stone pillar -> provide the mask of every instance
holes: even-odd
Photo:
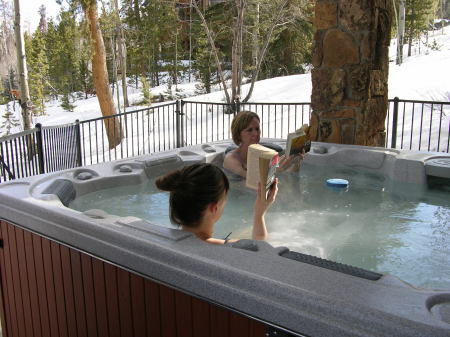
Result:
[[[315,28],[312,79],[312,109],[310,135],[313,140],[336,143],[375,146],[384,146],[385,138],[385,120],[387,112],[388,76],[388,49],[390,41],[391,21],[391,0],[316,0],[314,24]]]

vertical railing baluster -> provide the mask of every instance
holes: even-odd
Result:
[[[82,159],[81,150],[82,152],[81,145],[81,138],[80,125],[80,121],[77,119],[75,122],[75,127],[76,155],[76,164],[78,167],[82,166]]]
[[[401,148],[403,148],[404,134],[405,115],[406,103],[407,102],[403,102],[403,108],[402,121],[402,125],[401,142]]]
[[[450,142],[450,124],[449,122],[447,137],[447,147],[446,151],[447,153],[449,152]]]
[[[413,129],[414,122],[415,106],[414,102],[412,108],[411,120],[411,124],[410,141],[410,151],[412,148],[413,137],[413,133],[414,127]],[[423,110],[423,106],[422,104],[422,108]]]
[[[443,104],[441,104],[440,115],[439,122],[438,137],[438,141],[437,150],[439,153],[440,148],[441,130],[442,125],[443,109]]]
[[[421,146],[422,137],[423,125],[423,117],[424,119],[423,112],[423,106],[422,104],[421,115],[420,125],[419,134],[419,144],[418,148],[420,152]]]
[[[39,168],[39,172],[40,174],[44,173],[44,155],[42,137],[42,126],[39,122],[37,125],[36,123],[37,133],[36,131],[37,148],[37,152]]]
[[[176,147],[179,148],[181,147],[181,104],[180,100],[177,100],[176,103],[175,115],[176,119],[175,129],[176,137]]]
[[[431,104],[430,119],[429,131],[428,140],[428,146],[427,150],[430,151],[431,139],[432,129],[433,113],[434,108],[433,103]]]
[[[89,150],[90,164],[94,163],[93,162],[92,147],[91,127],[91,122],[88,122],[88,132],[89,146]]]
[[[15,159],[11,158],[10,160],[10,152],[13,152],[8,150],[11,150],[11,140],[8,140],[4,143],[6,144],[5,149],[6,155],[4,158],[4,162],[5,160],[6,164],[9,169],[10,175],[12,175],[14,180],[16,178],[16,174],[15,173],[14,168],[11,164],[11,162]],[[6,157],[6,161],[5,159]]]
[[[185,120],[186,116],[185,109],[185,103],[182,99],[181,101],[180,108],[180,123],[181,121],[180,130],[180,140],[181,144],[179,144],[183,147],[186,146],[185,131]],[[187,123],[186,124],[187,126]]]

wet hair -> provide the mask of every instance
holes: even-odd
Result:
[[[253,119],[253,118],[257,118],[258,122],[260,120],[259,116],[255,113],[250,111],[240,111],[234,118],[231,125],[231,130],[233,142],[237,145],[241,144],[241,139],[240,135],[243,130],[247,128]]]
[[[217,202],[229,191],[229,183],[228,179],[222,170],[215,165],[202,163],[187,166],[157,178],[155,184],[159,189],[170,192],[170,219],[173,224],[183,225],[189,227],[196,227],[200,222],[205,211],[210,203]]]

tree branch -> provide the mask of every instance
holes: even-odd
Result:
[[[231,100],[227,89],[224,77],[224,75],[218,55],[217,49],[213,40],[211,32],[206,22],[206,20],[203,14],[199,8],[196,2],[197,1],[191,1],[192,6],[193,6],[200,18],[203,26],[205,30],[208,40],[212,49],[213,54],[216,65],[221,83],[222,83],[223,88],[226,98],[228,104],[231,104]]]
[[[252,76],[252,80],[251,84],[250,89],[245,98],[242,102],[247,102],[250,98],[252,94],[256,80],[258,76],[261,66],[271,38],[274,30],[278,23],[282,18],[283,11],[287,4],[289,0],[283,0],[277,10],[276,15],[266,35],[264,43],[262,50],[259,54],[258,62],[253,72]]]

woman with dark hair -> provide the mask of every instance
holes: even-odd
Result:
[[[231,125],[231,130],[233,142],[239,147],[227,153],[224,159],[223,166],[225,169],[241,176],[245,178],[247,167],[246,168],[248,149],[250,145],[259,143],[261,133],[259,116],[255,113],[250,111],[241,111],[234,118]],[[303,154],[286,157],[285,155],[281,155],[278,171],[297,171],[300,166],[300,160],[303,160],[304,152]]]
[[[171,223],[180,225],[182,229],[193,233],[200,239],[209,243],[222,244],[227,243],[229,239],[216,239],[212,237],[214,225],[220,218],[222,214],[226,203],[229,185],[228,179],[221,169],[211,164],[194,164],[169,173],[157,179],[155,183],[159,189],[170,192],[170,197],[169,202]],[[268,200],[265,199],[264,194],[259,187],[254,207],[254,216],[252,238],[256,240],[264,240],[267,236],[267,231],[265,223],[265,213],[275,200],[278,189],[276,180],[269,194]]]

